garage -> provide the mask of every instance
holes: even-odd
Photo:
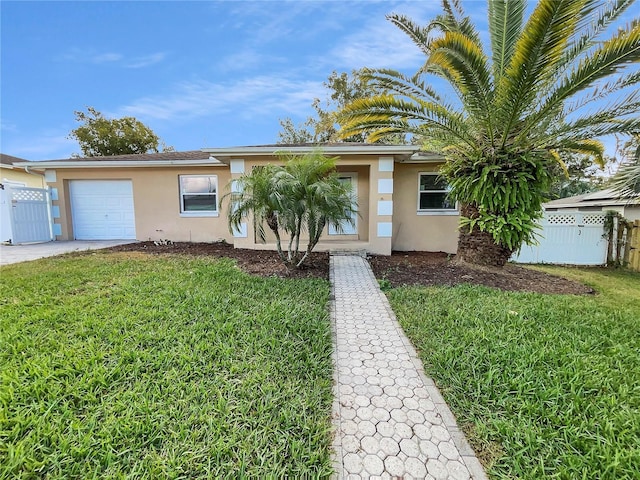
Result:
[[[69,184],[71,211],[73,222],[74,238],[80,240],[97,240],[136,239],[132,180],[71,180]]]

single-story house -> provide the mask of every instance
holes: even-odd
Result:
[[[42,171],[52,194],[54,231],[57,240],[88,239],[119,239],[188,241],[199,242],[225,241],[239,248],[274,249],[276,245],[268,238],[263,244],[256,236],[250,221],[238,231],[229,233],[226,215],[228,204],[222,204],[221,199],[231,188],[233,180],[257,166],[278,162],[277,151],[304,154],[319,147],[315,145],[268,145],[226,148],[205,148],[193,151],[87,158],[71,158],[38,162],[38,169]],[[341,178],[353,184],[359,207],[354,229],[337,232],[327,228],[317,250],[352,249],[387,255],[393,250],[405,251],[414,250],[456,252],[459,215],[455,205],[448,201],[446,184],[436,174],[443,160],[439,155],[420,152],[418,146],[347,143],[333,143],[320,146],[326,156],[338,157],[337,169]]]
[[[545,212],[603,212],[611,210],[618,212],[629,221],[640,220],[640,195],[635,198],[621,198],[619,194],[610,189],[606,189],[594,192],[560,199],[548,202],[543,205]]]
[[[42,173],[37,173],[32,171],[29,166],[17,166],[18,163],[24,165],[28,160],[4,154],[0,154],[0,183],[4,186],[31,187],[38,188],[46,187]],[[27,165],[33,165],[32,162]]]

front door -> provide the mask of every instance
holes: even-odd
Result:
[[[353,221],[353,226],[346,221],[342,222],[340,231],[330,224],[328,231],[329,235],[356,235],[358,230],[357,225],[357,214],[355,211],[352,215]],[[342,183],[348,183],[352,185],[352,195],[355,200],[357,197],[357,173],[339,173],[339,181]]]

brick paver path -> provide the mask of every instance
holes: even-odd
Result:
[[[338,478],[369,478],[486,479],[481,466],[456,424],[455,419],[431,379],[425,376],[414,349],[402,331],[366,260],[356,255],[331,256],[331,275],[333,298],[331,311],[335,338],[335,399],[333,408],[335,425],[334,450],[334,467]]]

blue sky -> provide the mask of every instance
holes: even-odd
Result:
[[[1,152],[32,160],[63,158],[80,151],[76,142],[66,137],[77,124],[73,112],[91,106],[111,117],[134,116],[149,126],[163,141],[179,150],[276,143],[281,119],[289,116],[297,123],[311,114],[313,98],[327,96],[323,83],[332,71],[350,71],[362,67],[387,67],[413,73],[424,58],[408,38],[384,18],[390,12],[402,13],[423,24],[440,11],[440,1],[344,1],[178,2],[59,2],[1,1]],[[481,29],[486,22],[486,1],[462,1]]]

